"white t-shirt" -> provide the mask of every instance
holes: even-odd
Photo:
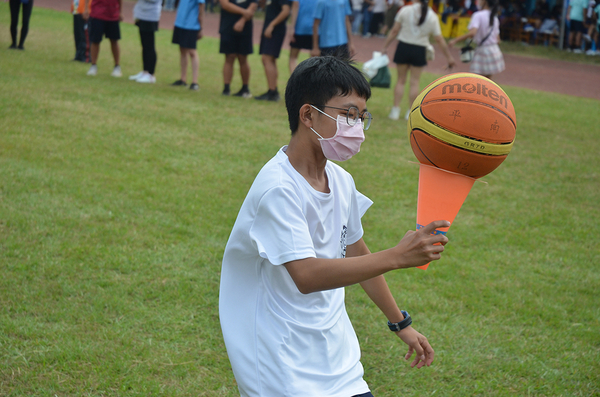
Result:
[[[357,242],[363,235],[361,217],[373,202],[356,190],[352,177],[338,165],[328,161],[326,168],[330,193],[317,192],[291,165],[283,147],[259,172],[241,208],[224,252],[219,299],[219,313],[226,348],[241,395],[267,397],[298,396],[347,397],[368,392],[369,388],[363,378],[359,344],[345,308],[343,288],[307,294],[300,293],[284,265],[290,261],[314,257],[321,258],[344,258],[346,246]]]
[[[494,23],[491,28],[489,22],[491,10],[482,10],[474,13],[472,16],[467,29],[477,28],[477,32],[474,37],[474,42],[479,46],[484,46],[498,44],[498,39],[500,31],[499,28],[499,21],[497,17],[494,17]],[[484,38],[485,42],[481,43]],[[487,37],[491,30],[491,34]]]
[[[421,3],[414,4],[402,7],[395,17],[395,22],[401,23],[401,28],[397,38],[398,40],[408,44],[423,46],[429,45],[429,36],[441,36],[441,30],[437,14],[429,7],[425,21],[419,27],[418,25],[421,14]]]

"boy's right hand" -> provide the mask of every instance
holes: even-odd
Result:
[[[395,248],[399,251],[398,258],[400,262],[399,268],[407,268],[421,266],[441,258],[441,254],[444,250],[444,245],[448,242],[448,238],[442,234],[431,235],[437,229],[450,227],[450,222],[446,221],[435,221],[416,231],[408,231]]]

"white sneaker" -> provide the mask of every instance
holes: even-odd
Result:
[[[392,108],[388,116],[388,118],[394,120],[398,120],[400,116],[401,111],[400,107],[392,107]]]
[[[573,53],[578,54],[582,54],[583,52],[584,51],[578,48],[576,49],[575,50],[574,48]]]
[[[115,66],[111,74],[111,76],[116,77],[122,77],[122,74],[120,66]]]
[[[139,83],[155,83],[156,81],[155,76],[152,75],[148,73],[144,72],[144,73],[141,77],[136,80]]]
[[[143,71],[140,72],[134,75],[130,76],[129,75],[129,80],[137,80],[144,75],[145,72]]]
[[[90,68],[87,73],[88,76],[96,76],[98,70],[97,65],[91,65]]]
[[[404,118],[406,119],[404,120],[408,120],[410,115],[410,111],[409,109],[406,113]]]

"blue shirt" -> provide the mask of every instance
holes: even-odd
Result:
[[[320,19],[319,32],[319,47],[326,48],[340,46],[348,43],[348,39],[346,25],[346,17],[353,14],[348,0],[317,0],[317,4],[315,10],[314,19]]]
[[[569,4],[571,8],[570,13],[570,19],[576,21],[582,21],[583,23],[584,17],[584,9],[587,8],[588,4],[588,0],[571,0]]]
[[[299,3],[299,7],[298,14],[294,31],[298,35],[312,35],[313,33],[312,28],[313,30],[314,17],[313,19],[315,7],[317,0],[293,0]]]
[[[195,30],[200,30],[201,28],[200,24],[198,20],[200,4],[204,4],[206,0],[180,0],[174,25],[182,29]]]

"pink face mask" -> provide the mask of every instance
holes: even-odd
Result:
[[[327,159],[337,161],[346,161],[358,153],[360,149],[361,144],[365,139],[362,120],[358,119],[354,126],[348,125],[346,117],[338,114],[337,120],[319,109],[311,105],[315,109],[333,120],[336,120],[337,128],[335,135],[330,138],[324,138],[311,127],[311,129],[318,137],[324,154]]]

